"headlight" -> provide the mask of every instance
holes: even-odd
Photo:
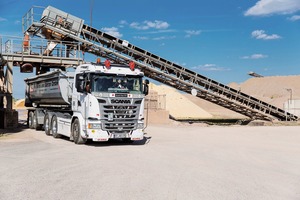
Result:
[[[99,123],[89,123],[88,126],[89,129],[101,129],[101,124]]]
[[[137,128],[138,129],[143,129],[144,127],[144,123],[138,123]]]

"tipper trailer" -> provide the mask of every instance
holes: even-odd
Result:
[[[51,135],[56,138],[62,135],[67,136],[77,144],[84,144],[88,138],[94,141],[107,141],[111,138],[119,138],[127,141],[142,140],[144,137],[144,98],[148,93],[148,80],[143,81],[144,74],[138,69],[136,69],[132,61],[128,66],[112,64],[107,59],[105,63],[96,63],[84,64],[77,66],[75,72],[66,72],[58,70],[35,76],[35,77],[25,79],[26,86],[25,105],[28,109],[28,127],[35,129],[43,129],[47,135]]]

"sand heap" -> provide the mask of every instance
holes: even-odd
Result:
[[[273,76],[271,77],[251,78],[244,82],[240,84],[236,83],[230,83],[229,86],[233,88],[249,95],[280,108],[283,108],[283,103],[289,100],[291,95],[290,91],[292,91],[292,100],[300,99],[300,76]],[[186,94],[187,98],[189,99],[199,106],[203,108],[210,113],[216,118],[248,118],[245,116],[237,113],[217,105],[193,96]]]
[[[300,99],[300,76],[273,76],[271,77],[253,78],[249,79],[243,83],[240,84],[232,83],[228,85],[247,94],[249,94],[257,98],[273,105],[280,108],[283,108],[283,104],[291,98],[291,92],[293,100]]]
[[[292,92],[292,100],[300,99],[300,76],[271,76],[273,77],[251,78],[241,84],[235,83],[230,83],[229,86],[237,90],[241,90],[243,92],[268,103],[280,108],[283,108],[283,104],[291,98],[291,90]],[[191,95],[190,94],[182,93],[176,90],[166,86],[159,86],[153,85],[152,89],[157,91],[161,94],[167,94],[166,110],[170,109],[170,114],[179,115],[184,115],[184,117],[188,117],[189,113],[194,113],[186,108],[180,107],[186,102],[192,102],[193,106],[188,109],[196,110],[196,107],[200,107],[204,114],[202,118],[209,117],[205,113],[209,113],[213,119],[243,119],[248,117],[240,114],[207,101]]]
[[[193,96],[189,94],[184,94],[185,98],[186,96],[187,98],[198,106],[204,109],[208,112],[213,116],[212,119],[246,119],[249,117],[240,114],[218,105],[210,102],[206,100],[202,99],[198,97]]]
[[[159,95],[166,95],[166,104],[165,109],[168,110],[171,117],[177,120],[185,120],[192,119],[190,120],[205,119],[209,119],[213,117],[212,115],[191,101],[181,93],[177,91],[177,90],[170,87],[164,85],[160,85],[150,84],[150,91],[152,90],[156,91]]]
[[[14,103],[13,107],[14,109],[18,109],[25,108],[25,99],[20,99],[15,102]]]

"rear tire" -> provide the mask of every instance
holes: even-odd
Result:
[[[34,119],[34,115],[33,111],[30,111],[28,115],[28,126],[29,128],[34,129],[34,123],[33,125],[34,121],[33,123]]]
[[[48,113],[47,113],[44,118],[44,130],[46,135],[51,135],[51,133],[50,130],[51,132],[50,125],[50,118]]]
[[[53,115],[51,122],[51,133],[54,138],[58,138],[62,135],[58,134],[58,129],[57,116],[55,115]]]
[[[42,128],[42,125],[40,124],[38,124],[37,112],[39,111],[35,110],[33,115],[34,115],[33,125],[34,129],[39,130],[43,129]]]
[[[86,143],[86,139],[84,137],[83,139],[80,133],[80,124],[78,119],[75,119],[72,125],[72,133],[75,145],[76,144],[84,144]]]

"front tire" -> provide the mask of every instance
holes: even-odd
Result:
[[[80,124],[78,119],[75,119],[72,125],[72,133],[75,145],[76,144],[83,144],[87,141],[86,140],[85,138],[82,138],[80,131]]]

